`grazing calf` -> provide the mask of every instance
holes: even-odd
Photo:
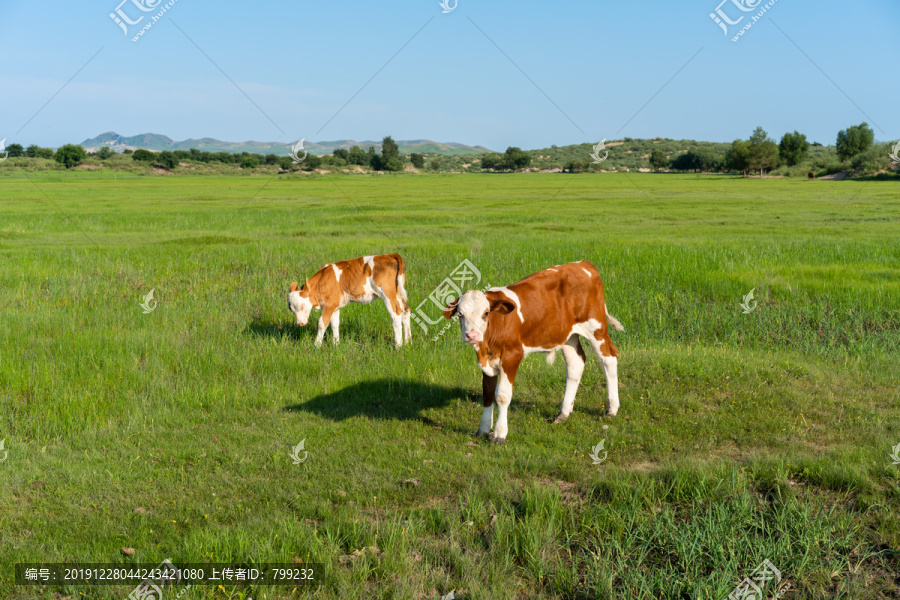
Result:
[[[296,314],[296,326],[306,326],[312,307],[322,309],[318,323],[318,332],[315,343],[317,347],[321,345],[327,327],[330,322],[334,344],[339,343],[339,310],[351,302],[370,303],[376,296],[382,299],[392,320],[395,343],[398,347],[411,340],[410,313],[404,282],[404,262],[398,254],[368,256],[326,264],[299,288],[297,282],[292,283],[288,298],[288,308]]]
[[[601,363],[608,387],[608,415],[615,416],[619,407],[617,373],[618,351],[609,337],[607,323],[620,331],[625,331],[620,322],[607,313],[602,282],[596,267],[587,261],[580,261],[543,270],[507,287],[490,288],[487,292],[468,291],[445,309],[444,316],[449,319],[458,314],[464,341],[474,347],[483,375],[484,410],[477,434],[487,436],[493,424],[493,406],[496,397],[498,412],[493,442],[503,443],[508,434],[507,413],[511,399],[513,383],[520,363],[525,355],[536,352],[546,353],[550,363],[556,350],[562,350],[566,362],[567,382],[560,412],[554,423],[563,423],[571,413],[585,363],[585,354],[579,341],[579,335],[587,339]]]

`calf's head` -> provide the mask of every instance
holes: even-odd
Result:
[[[296,315],[296,326],[304,326],[307,324],[311,310],[313,307],[309,297],[309,289],[308,282],[299,288],[297,282],[292,282],[288,297],[288,308]]]
[[[473,346],[484,341],[488,327],[491,313],[502,315],[508,314],[516,309],[515,304],[496,292],[467,291],[461,297],[447,305],[443,313],[446,319],[451,319],[454,315],[458,315],[462,334],[463,341]]]

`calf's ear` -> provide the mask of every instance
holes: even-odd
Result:
[[[294,292],[298,290],[298,284],[296,281],[292,283],[290,287],[290,292]]]
[[[457,298],[446,306],[443,312],[443,316],[448,320],[453,318],[457,314],[459,298]]]
[[[516,307],[514,303],[508,300],[499,298],[490,301],[490,308],[491,312],[496,312],[502,315],[508,314],[516,309]]]

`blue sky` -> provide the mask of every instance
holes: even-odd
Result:
[[[126,136],[153,131],[178,139],[209,137],[232,141],[275,141],[355,139],[429,139],[483,145],[499,151],[513,144],[526,149],[625,137],[663,137],[718,141],[746,138],[760,124],[777,140],[786,131],[800,130],[812,141],[833,144],[838,130],[867,120],[880,140],[900,139],[900,78],[895,67],[900,40],[900,1],[886,0],[858,2],[779,0],[735,43],[709,17],[721,0],[552,2],[459,0],[454,10],[444,15],[437,0],[384,2],[230,1],[179,0],[135,43],[130,37],[162,7],[143,14],[132,2],[155,4],[161,0],[127,0],[121,10],[133,20],[148,15],[126,35],[109,17],[121,0],[28,3],[1,0],[0,35],[6,56],[0,65],[0,137],[12,142],[57,146],[113,130]],[[746,15],[734,32],[767,3],[760,0],[727,0],[720,9],[733,20]],[[757,8],[743,13],[732,3],[741,1]]]

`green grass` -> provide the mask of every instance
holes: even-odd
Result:
[[[13,564],[40,561],[121,562],[320,562],[323,584],[317,590],[195,586],[182,598],[437,598],[455,588],[457,598],[723,598],[765,558],[778,567],[792,588],[784,598],[897,598],[900,578],[900,466],[891,464],[891,447],[900,442],[900,197],[897,182],[784,180],[647,174],[346,176],[297,179],[262,176],[149,177],[118,173],[5,172],[0,184],[0,429],[9,457],[0,464],[0,598],[125,598],[131,587],[14,587]],[[498,448],[472,437],[480,419],[480,373],[456,326],[434,342],[417,327],[413,345],[395,351],[388,317],[380,302],[342,310],[340,347],[313,348],[314,326],[296,330],[286,306],[287,287],[328,261],[390,251],[402,254],[414,307],[466,257],[482,271],[482,284],[503,285],[553,264],[588,258],[603,274],[609,308],[627,328],[618,334],[621,409],[617,418],[604,417],[605,383],[597,361],[589,360],[571,419],[552,426],[565,386],[564,361],[525,360],[514,387],[508,443]],[[604,438],[608,459],[594,466],[587,453]],[[308,459],[294,466],[288,453],[305,438]],[[138,304],[152,287],[159,305],[144,315]],[[738,304],[752,287],[759,305],[744,315]],[[340,559],[366,547],[359,559]]]

